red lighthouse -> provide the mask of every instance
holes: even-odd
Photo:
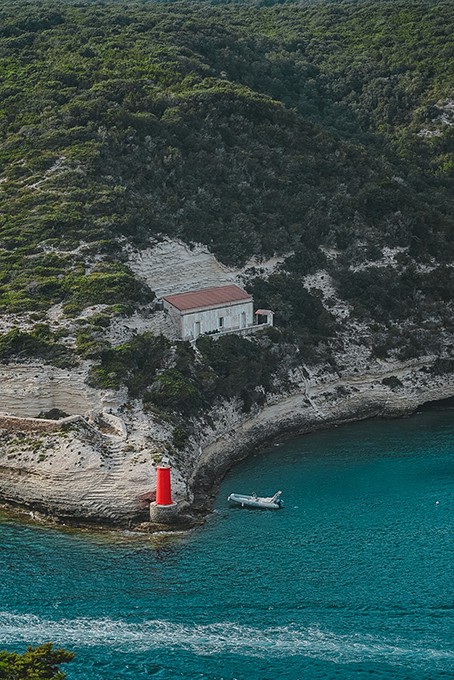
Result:
[[[156,476],[156,504],[160,506],[167,506],[172,505],[171,487],[170,466],[166,465],[156,467],[157,478]]]
[[[174,524],[177,514],[177,504],[172,500],[171,483],[171,469],[169,465],[165,464],[161,464],[156,467],[156,501],[150,504],[150,521],[159,524]]]

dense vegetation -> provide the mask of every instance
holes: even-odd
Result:
[[[23,654],[12,652],[0,651],[0,679],[5,680],[64,680],[67,675],[57,668],[62,664],[69,662],[74,658],[74,654],[64,649],[53,649],[52,643],[47,643],[35,648],[29,646]]]
[[[61,338],[58,334],[51,332],[46,324],[36,324],[30,332],[21,331],[17,327],[0,336],[0,361],[7,362],[12,359],[13,360],[38,357],[46,361],[55,365],[63,367],[72,366],[75,360],[71,351],[60,342]]]
[[[276,309],[281,343],[304,344],[309,358],[337,331],[333,320],[317,298],[303,287],[302,276],[321,267],[327,268],[358,318],[381,325],[382,335],[376,344],[382,356],[402,342],[408,355],[422,351],[435,323],[453,323],[446,303],[452,298],[453,143],[453,64],[454,6],[451,0],[416,0],[336,1],[291,3],[121,2],[32,1],[4,0],[0,8],[0,311],[41,313],[59,301],[70,316],[90,304],[112,304],[111,313],[127,313],[136,305],[153,300],[153,293],[137,281],[123,259],[124,244],[145,245],[162,234],[204,243],[226,264],[241,264],[254,255],[259,258],[292,251],[279,272],[267,281],[256,279],[249,284],[258,302]],[[253,394],[251,384],[236,383],[234,362],[227,371],[208,341],[201,344],[203,370],[192,357],[183,370],[168,359],[167,372],[153,378],[169,350],[162,339],[152,339],[155,359],[143,358],[140,346],[107,348],[99,332],[82,328],[77,340],[80,355],[101,360],[91,379],[98,384],[114,387],[125,381],[132,395],[145,395],[151,404],[186,408],[200,400],[204,403],[221,390],[209,371],[229,377],[224,384],[228,394]],[[258,370],[257,350],[265,361],[271,352],[266,342],[235,348],[249,365],[257,387],[269,388],[271,378]],[[399,265],[359,267],[364,262],[380,263],[383,247],[400,250]],[[29,343],[23,336],[3,339],[3,358]],[[418,327],[419,336],[404,343],[399,329],[403,321]],[[335,251],[337,257],[326,260],[327,251]],[[186,405],[176,404],[178,393]]]
[[[192,416],[200,409],[208,409],[216,398],[240,396],[244,409],[249,410],[252,404],[260,400],[262,393],[255,388],[272,390],[272,376],[283,357],[283,348],[268,336],[259,342],[251,342],[235,335],[230,335],[214,340],[207,336],[200,337],[197,343],[197,354],[189,343],[179,343],[174,347],[162,336],[155,336],[145,333],[130,342],[114,348],[108,348],[101,352],[99,365],[93,366],[90,379],[92,385],[103,388],[117,388],[124,383],[132,398],[142,398],[146,408],[167,412],[177,412]]]

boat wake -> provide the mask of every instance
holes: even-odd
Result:
[[[393,642],[364,635],[338,635],[315,628],[271,627],[262,629],[226,622],[203,625],[183,625],[161,620],[151,620],[138,623],[129,623],[119,620],[82,618],[53,620],[43,619],[35,615],[0,612],[0,641],[3,645],[38,644],[51,640],[56,644],[71,647],[109,647],[131,652],[143,652],[155,649],[185,650],[201,656],[229,653],[260,658],[302,656],[340,663],[351,663],[369,661],[397,663],[415,667],[430,660],[438,668],[451,668],[454,661],[454,649],[441,649],[418,646],[404,641]]]

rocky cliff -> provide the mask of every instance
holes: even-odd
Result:
[[[366,326],[360,332],[347,304],[337,299],[334,311],[344,322],[342,350],[337,352],[335,365],[305,364],[303,351],[299,367],[289,369],[279,388],[267,393],[247,411],[239,398],[218,400],[209,411],[191,417],[191,435],[180,450],[173,446],[174,424],[162,414],[145,409],[141,399],[131,399],[126,389],[100,390],[86,385],[91,363],[88,359],[76,367],[63,369],[48,364],[11,362],[0,366],[2,389],[0,400],[0,500],[29,508],[30,512],[53,516],[65,522],[126,525],[147,520],[149,502],[154,499],[156,463],[166,461],[172,463],[174,496],[183,513],[192,508],[195,513],[208,510],[217,484],[230,466],[253,450],[264,446],[273,439],[293,433],[303,433],[363,418],[403,416],[413,412],[421,403],[454,396],[454,374],[436,370],[441,355],[429,355],[410,360],[378,359],[371,353]],[[159,245],[158,254],[171,249],[182,259],[181,267],[174,267],[173,291],[185,285],[188,270],[192,271],[192,288],[214,282],[241,281],[244,271],[222,269],[208,252],[200,248],[192,250],[177,242]],[[137,273],[155,285],[159,274],[163,280],[160,290],[166,290],[165,281],[171,274],[165,271],[165,259],[145,251],[136,261]],[[129,338],[149,327],[151,317],[146,311],[124,321],[121,328],[112,324],[107,332],[114,338]],[[322,286],[324,299],[333,307],[333,291],[326,273],[307,279],[307,286]],[[56,326],[64,322],[53,310],[47,320]],[[446,330],[439,331],[447,348],[450,336]],[[263,263],[265,276],[277,263]]]

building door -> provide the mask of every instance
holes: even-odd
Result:
[[[201,323],[200,321],[196,321],[194,325],[194,338],[198,338],[200,336],[201,332]]]
[[[246,313],[244,312],[241,313],[240,322],[240,326],[241,328],[245,328],[246,326]]]

